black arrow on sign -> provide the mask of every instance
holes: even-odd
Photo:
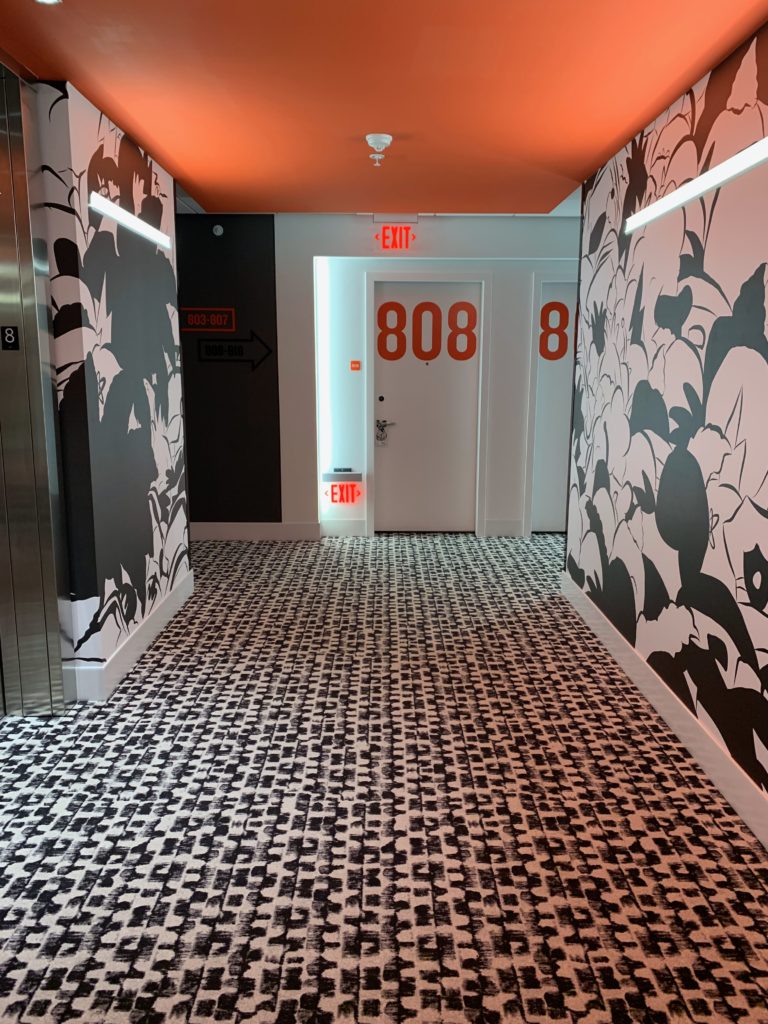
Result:
[[[251,329],[249,338],[223,338],[219,339],[203,338],[198,338],[198,356],[201,361],[227,363],[250,363],[252,372],[256,370],[273,352],[272,348],[259,336]]]

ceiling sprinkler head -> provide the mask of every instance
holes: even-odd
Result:
[[[393,139],[392,135],[384,133],[371,133],[366,136],[366,141],[369,146],[377,152],[380,153],[390,145]]]
[[[373,162],[375,167],[381,167],[381,162],[384,158],[384,150],[388,148],[392,141],[392,135],[385,133],[371,133],[366,136],[366,143],[375,151],[368,155]]]

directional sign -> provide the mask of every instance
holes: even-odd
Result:
[[[236,316],[234,307],[181,307],[179,311],[180,319],[180,330],[184,332],[199,333],[203,332],[214,333],[234,333],[236,329]]]
[[[218,340],[214,339],[198,339],[198,356],[201,361],[225,363],[250,363],[252,371],[262,364],[272,353],[272,348],[251,329],[250,338]]]

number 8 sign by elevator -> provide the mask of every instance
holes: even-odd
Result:
[[[411,347],[415,358],[424,361],[431,361],[440,355],[444,342],[449,357],[460,362],[472,359],[477,350],[477,335],[478,313],[476,306],[467,300],[453,303],[447,311],[447,332],[444,338],[443,311],[437,303],[430,301],[421,301],[414,306],[410,318]],[[379,306],[377,312],[377,352],[384,360],[395,361],[404,357],[408,347],[409,316],[404,305],[396,301],[386,301]],[[424,325],[428,314],[428,326]]]

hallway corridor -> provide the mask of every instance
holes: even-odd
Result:
[[[0,1021],[156,1024],[163,1022],[418,1022],[583,1021],[587,1022],[768,1021],[768,855],[558,592],[563,558],[561,537],[480,540],[468,535],[387,535],[376,538],[297,543],[199,543],[192,549],[197,591],[105,705],[79,704],[57,719],[7,719],[0,723]]]

